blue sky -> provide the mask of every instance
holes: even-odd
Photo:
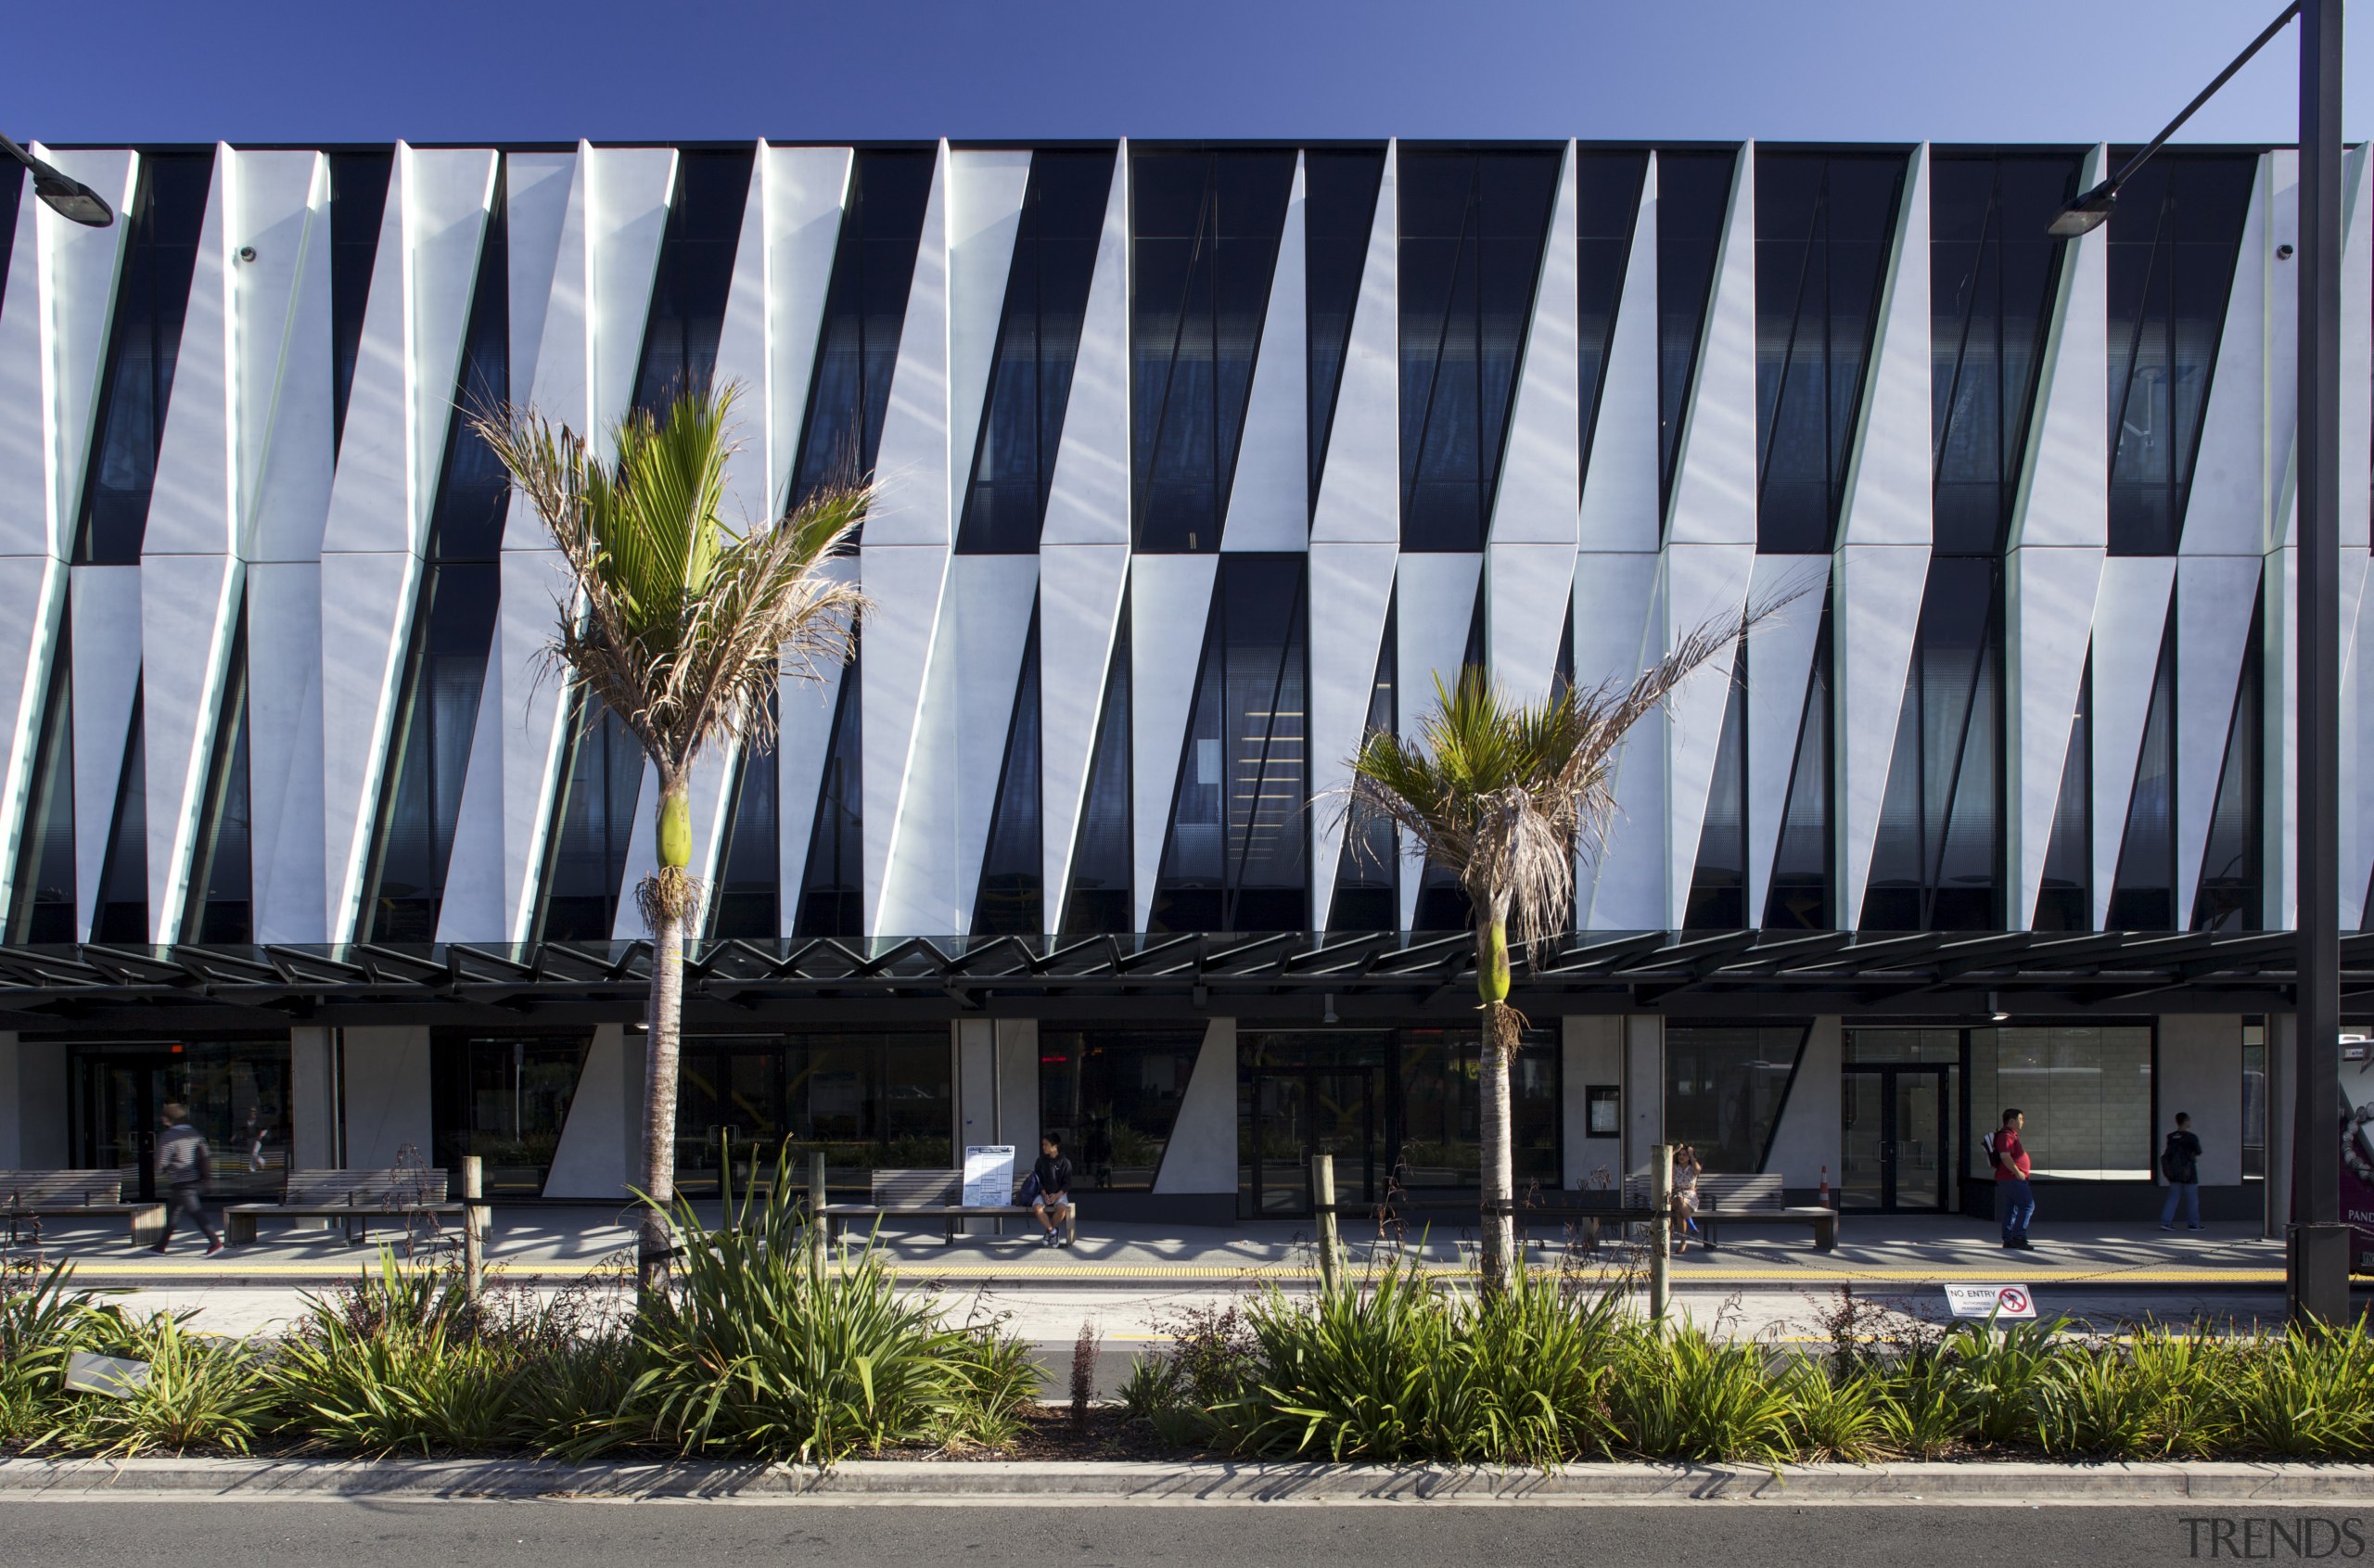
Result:
[[[2147,136],[2274,14],[2277,0],[243,0],[237,5],[83,0],[13,19],[0,63],[0,130],[57,142],[631,139],[1142,136],[1408,136],[2090,141]],[[2291,140],[2296,124],[2296,48],[2287,33],[2195,121],[2188,140]],[[2349,134],[2374,127],[2374,6],[2364,7],[2351,54]]]

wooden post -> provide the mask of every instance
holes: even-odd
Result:
[[[483,1265],[483,1243],[481,1236],[482,1158],[477,1155],[465,1155],[462,1159],[462,1181],[465,1210],[463,1228],[463,1252],[466,1295],[475,1303],[480,1293]]]
[[[1672,1146],[1662,1142],[1652,1146],[1650,1181],[1651,1205],[1653,1211],[1651,1223],[1650,1270],[1650,1301],[1652,1319],[1664,1319],[1669,1307],[1672,1185]]]
[[[1314,1204],[1319,1222],[1320,1257],[1323,1289],[1333,1293],[1340,1283],[1339,1264],[1339,1225],[1335,1211],[1335,1189],[1332,1155],[1322,1153],[1310,1155],[1310,1172]]]
[[[719,1128],[721,1145],[720,1172],[720,1192],[721,1208],[721,1222],[723,1226],[734,1224],[732,1175],[733,1158],[733,1128],[729,1124]]]
[[[811,1150],[809,1178],[809,1204],[810,1264],[812,1273],[821,1281],[829,1234],[828,1223],[823,1214],[826,1199],[825,1154],[822,1149]]]

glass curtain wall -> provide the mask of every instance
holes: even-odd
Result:
[[[392,173],[393,150],[333,151],[329,156],[331,185],[331,267],[334,442],[342,443],[343,426],[361,348],[361,339]]]
[[[1347,816],[1329,924],[1333,930],[1386,932],[1397,930],[1399,923],[1399,854],[1398,835],[1389,818],[1362,809]],[[1389,601],[1364,733],[1393,733],[1396,722],[1397,644],[1397,609]]]
[[[1994,557],[1935,557],[1932,559],[1860,923],[1865,930],[2002,930],[1999,567]]]
[[[714,373],[752,174],[755,149],[746,147],[720,150],[687,149],[680,152],[646,321],[632,406],[657,418],[680,396],[708,391]]]
[[[253,940],[253,871],[249,753],[248,662],[245,616],[241,611],[222,690],[198,839],[185,898],[183,940],[209,944],[243,944]]]
[[[753,1157],[761,1179],[772,1173],[779,1152],[803,1181],[812,1152],[825,1154],[828,1184],[839,1192],[866,1192],[874,1168],[953,1168],[952,1045],[943,1026],[902,1031],[811,1031],[772,1035],[689,1037],[684,1040],[677,1127],[679,1186],[695,1194],[716,1192],[723,1132],[731,1128],[737,1171],[746,1173]]]
[[[1041,790],[1040,651],[1037,610],[1034,606],[983,860],[973,928],[976,935],[1037,936],[1047,930],[1043,894],[1043,807]]]
[[[2161,644],[2159,659],[2140,744],[2108,909],[2106,927],[2114,931],[2170,930],[2176,929],[2176,618],[2173,603]]]
[[[607,943],[612,937],[645,764],[643,748],[617,715],[588,692],[572,703],[568,757],[542,883],[538,940]]]
[[[32,785],[26,801],[6,925],[6,940],[12,945],[72,942],[77,939],[73,804],[70,620],[61,616],[42,715]]]
[[[1125,591],[1121,628],[1113,654],[1088,780],[1061,928],[1063,934],[1126,934],[1134,929],[1130,746],[1131,740],[1129,608]]]
[[[796,936],[858,937],[863,931],[862,797],[862,641],[855,655],[843,669],[795,921]]]
[[[1082,1190],[1151,1192],[1205,1038],[1202,1026],[1165,1030],[1106,1028],[1040,1030],[1040,1131],[1060,1135]]]
[[[1808,1032],[1805,1026],[1762,1026],[1668,1023],[1665,1031],[1665,1131],[1668,1141],[1692,1143],[1704,1168],[1718,1174],[1751,1174],[1762,1169]]]
[[[92,941],[139,945],[150,941],[148,920],[144,704],[140,689],[135,687],[124,755],[92,925]]]
[[[2152,1030],[2140,1025],[1972,1028],[1969,1178],[1977,1181],[1993,1177],[1978,1135],[1995,1128],[2004,1109],[2018,1108],[2027,1119],[2021,1139],[2030,1151],[2035,1180],[2151,1180],[2156,1151],[2152,1115]]]
[[[1832,618],[1826,599],[1817,631],[1806,695],[1763,916],[1766,928],[1831,929],[1834,920],[1832,878],[1834,839],[1832,832],[1830,731],[1832,653]]]
[[[1657,253],[1661,517],[1669,512],[1676,463],[1717,263],[1722,244],[1737,162],[1735,151],[1663,148],[1657,151]]]
[[[1577,260],[1579,434],[1582,463],[1587,471],[1619,303],[1623,295],[1649,158],[1645,152],[1577,150]]]
[[[434,1165],[446,1170],[456,1192],[462,1157],[474,1154],[483,1160],[483,1189],[491,1198],[541,1197],[553,1165],[590,1044],[583,1037],[484,1037],[441,1028],[432,1036],[430,1065]]]
[[[1310,504],[1315,511],[1336,399],[1362,283],[1385,163],[1385,148],[1380,147],[1306,150],[1305,154],[1305,258],[1308,413]]]
[[[772,938],[780,934],[779,741],[762,750],[745,740],[737,760],[727,836],[719,856],[708,935],[715,938]]]

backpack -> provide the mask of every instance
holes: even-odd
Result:
[[[1997,1147],[1997,1134],[1990,1133],[1982,1140],[1992,1170],[1998,1171],[2003,1168],[2003,1160]]]

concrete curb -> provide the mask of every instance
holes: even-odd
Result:
[[[0,1459],[0,1497],[178,1496],[231,1498],[672,1498],[764,1501],[785,1499],[1066,1503],[1674,1502],[2106,1504],[2374,1502],[2374,1466],[2269,1463],[1929,1463],[1782,1466],[1589,1463],[1550,1472],[1505,1468],[1198,1462],[854,1460],[823,1472],[781,1465],[665,1462],[566,1464],[531,1460],[329,1462],[186,1458],[100,1461]]]

